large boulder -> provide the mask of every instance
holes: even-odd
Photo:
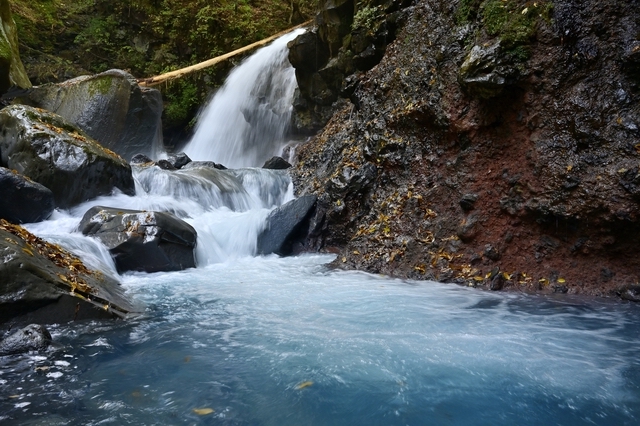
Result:
[[[39,238],[19,226],[0,220],[0,323],[6,322],[47,324],[68,322],[73,320],[118,317],[123,318],[140,310],[124,296],[122,289],[114,279],[99,272],[88,269],[78,258],[57,246]]]
[[[305,229],[308,225],[310,216],[317,200],[316,195],[307,195],[293,200],[273,210],[269,215],[267,219],[265,228],[258,237],[257,244],[257,253],[263,255],[274,253],[280,255],[288,255],[292,253],[294,244],[304,238],[306,234]]]
[[[49,188],[53,193],[57,207],[66,208],[95,197],[111,193],[115,187],[130,195],[135,194],[135,186],[129,164],[116,154],[104,148],[83,132],[59,116],[43,110],[22,105],[14,105],[0,111],[0,165],[14,170]]]
[[[150,272],[182,270],[195,267],[194,249],[196,245],[197,233],[193,227],[169,213],[128,210],[121,210],[105,207],[96,206],[87,211],[79,225],[79,230],[85,235],[96,237],[108,248],[113,256],[119,272],[130,271],[141,271]]]
[[[121,70],[110,70],[93,76],[83,76],[58,84],[47,84],[36,87],[30,92],[28,102],[32,105],[56,113],[79,127],[105,147],[117,153],[128,160],[138,153],[156,157],[162,146],[161,114],[163,109],[162,96],[158,90],[139,86],[133,76]]]
[[[54,197],[52,191],[40,184],[16,172],[0,166],[0,218],[15,223],[27,223],[38,222],[47,219],[51,214],[55,207]]]
[[[0,356],[3,356],[22,353],[32,351],[38,351],[46,349],[50,344],[52,339],[50,333],[43,325],[35,324],[31,324],[14,333],[9,336],[0,342]]]
[[[14,86],[25,88],[32,87],[19,55],[17,31],[15,23],[11,14],[11,7],[8,0],[0,0],[0,94],[6,93],[8,89]]]

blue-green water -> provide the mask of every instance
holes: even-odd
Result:
[[[0,369],[0,414],[5,424],[233,425],[636,425],[640,419],[640,307],[630,304],[483,292],[451,285],[393,280],[359,273],[329,272],[323,266],[331,256],[305,256],[297,258],[245,258],[178,273],[124,276],[126,288],[148,307],[144,316],[131,322],[98,322],[57,326],[52,330],[58,346],[52,353],[3,359]]]

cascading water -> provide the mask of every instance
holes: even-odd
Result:
[[[23,425],[320,425],[537,425],[558,424],[635,425],[640,423],[640,306],[560,298],[480,292],[452,285],[394,280],[360,273],[330,272],[323,266],[334,257],[313,255],[290,258],[254,257],[256,238],[270,210],[294,197],[288,173],[254,168],[223,170],[197,166],[177,171],[135,166],[136,196],[117,194],[88,202],[67,211],[57,211],[50,220],[27,226],[34,233],[71,249],[91,266],[116,276],[116,269],[105,247],[75,231],[82,214],[95,204],[119,208],[170,211],[192,224],[198,233],[197,268],[179,272],[147,274],[133,273],[118,276],[130,295],[148,306],[144,315],[129,321],[102,321],[56,325],[50,328],[56,345],[47,353],[0,358],[0,423]],[[233,164],[255,164],[263,154],[271,155],[282,142],[268,112],[286,110],[288,100],[276,100],[273,89],[255,84],[245,74],[273,81],[280,79],[264,57],[265,71],[256,68],[251,58],[234,72],[250,90],[238,98],[270,98],[242,112],[246,105],[227,92],[228,106],[215,99],[188,150],[192,158]],[[255,55],[285,58],[287,37]],[[269,134],[269,148],[254,146],[260,133]],[[289,99],[289,85],[282,98]],[[251,117],[268,120],[258,124]],[[224,142],[240,144],[232,148]]]
[[[277,40],[269,46],[257,52],[231,73],[227,80],[200,114],[194,136],[183,150],[192,158],[214,161],[233,168],[261,166],[264,161],[275,155],[279,155],[285,144],[284,137],[289,127],[293,96],[297,86],[294,71],[287,58],[288,54],[287,43],[305,30],[298,30]]]

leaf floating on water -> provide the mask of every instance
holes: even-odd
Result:
[[[214,413],[214,410],[210,408],[195,408],[197,409],[193,409],[193,412],[198,415],[202,416]]]
[[[300,390],[311,386],[313,385],[313,381],[306,381],[299,384],[295,387],[296,390]]]

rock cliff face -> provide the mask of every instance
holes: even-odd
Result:
[[[629,291],[640,279],[640,221],[640,3],[591,0],[570,0],[527,2],[516,0],[418,0],[400,12],[394,41],[388,45],[380,63],[369,71],[345,77],[355,88],[319,135],[298,150],[299,159],[292,172],[299,194],[314,193],[320,198],[307,241],[308,249],[340,252],[335,265],[418,279],[432,279],[494,289],[511,288],[520,290],[607,295],[636,293]]]
[[[31,85],[19,56],[17,31],[15,23],[11,14],[11,8],[8,0],[0,0],[0,94],[4,94],[7,90],[13,86],[17,86],[21,88],[29,88]]]

